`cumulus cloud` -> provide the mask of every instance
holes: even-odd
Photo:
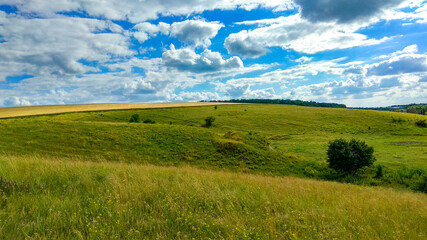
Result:
[[[427,3],[423,0],[407,0],[400,5],[398,9],[395,9],[387,11],[380,17],[388,21],[400,19],[400,20],[404,20],[409,21],[401,25],[410,25],[414,23],[423,24],[423,23],[427,23]],[[408,9],[414,10],[412,11],[408,11]]]
[[[390,57],[399,55],[407,53],[417,53],[418,51],[418,45],[416,44],[414,44],[406,47],[402,50],[397,51],[392,53],[388,55],[382,55],[378,57],[374,58],[377,59],[381,59],[390,58]]]
[[[393,75],[408,73],[427,72],[427,55],[421,54],[404,54],[399,56],[393,57],[385,61],[379,62],[381,63],[376,63],[367,67],[367,75],[374,75],[378,76]]]
[[[206,47],[210,46],[211,42],[209,41],[216,36],[218,32],[224,25],[218,22],[207,22],[203,20],[187,20],[182,22],[176,22],[171,25],[171,36],[176,37],[182,42],[187,43],[194,43],[195,46],[199,46],[202,45]]]
[[[249,10],[259,7],[263,8],[267,8],[279,11],[290,9],[294,7],[291,0],[276,1],[266,0],[236,0],[232,1],[226,0],[211,1],[199,0],[151,0],[147,1],[133,0],[116,0],[102,1],[101,5],[99,1],[85,0],[48,0],[38,1],[16,0],[3,0],[1,4],[16,6],[20,12],[25,13],[36,14],[44,17],[49,16],[53,16],[57,13],[74,11],[87,13],[89,16],[106,18],[112,20],[128,20],[134,23],[142,22],[151,19],[157,19],[159,15],[166,16],[172,15],[176,16],[187,15],[194,13],[200,13],[204,11],[219,9],[222,10],[232,10],[238,8]]]
[[[204,50],[200,55],[196,54],[194,50],[190,48],[175,49],[174,45],[170,45],[170,50],[165,51],[162,56],[162,59],[165,66],[170,67],[177,69],[181,71],[187,71],[196,73],[213,72],[221,71],[226,70],[237,68],[243,68],[243,62],[237,57],[232,57],[226,60],[223,59],[220,53],[208,50]]]
[[[147,33],[154,36],[158,34],[159,32],[165,35],[169,34],[170,29],[170,25],[166,23],[162,22],[159,22],[157,25],[149,23],[150,22],[145,22],[134,25],[134,28]]]
[[[214,100],[218,100],[223,99],[215,92],[209,92],[205,91],[199,92],[193,92],[183,91],[173,98],[174,101],[185,101],[183,102],[195,101],[206,100],[204,101]]]
[[[352,48],[352,47],[378,44],[386,40],[386,37],[380,40],[372,39],[368,39],[367,36],[356,32],[360,26],[348,25],[337,25],[333,23],[311,23],[297,15],[293,15],[285,18],[281,18],[281,23],[276,23],[269,26],[263,27],[248,31],[244,30],[240,32],[231,34],[225,41],[224,45],[230,54],[236,54],[250,58],[256,58],[268,53],[267,47],[280,47],[284,49],[291,49],[295,51],[310,54],[330,50]]]
[[[314,58],[312,57],[303,56],[299,58],[294,61],[298,63],[304,63],[309,62]]]
[[[224,25],[218,22],[207,22],[204,20],[187,20],[180,22],[175,22],[171,25],[163,22],[158,23],[157,25],[146,22],[140,23],[135,25],[134,29],[138,31],[134,32],[134,37],[141,43],[152,37],[156,36],[160,33],[164,35],[169,35],[178,38],[182,42],[188,44],[194,44],[194,46],[202,46],[207,47],[211,44],[210,40],[216,36],[218,32]]]
[[[266,43],[266,39],[260,36],[255,36],[258,34],[253,34],[249,31],[244,30],[236,34],[232,34],[227,37],[225,41],[224,45],[227,50],[229,54],[236,54],[242,56],[246,58],[257,58],[263,56],[270,51],[265,47]],[[264,42],[259,42],[256,40],[264,40]]]
[[[275,91],[272,87],[268,88],[261,89],[251,90],[251,84],[246,83],[242,82],[237,82],[229,81],[226,83],[215,83],[216,87],[216,91],[223,92],[227,97],[232,99],[235,98],[274,98],[275,96]]]
[[[3,105],[6,106],[27,106],[32,105],[32,104],[28,98],[24,97],[10,97],[3,100]]]
[[[387,106],[395,104],[410,103],[415,99],[423,101],[427,100],[425,96],[427,96],[427,83],[418,83],[418,76],[410,75],[394,76],[360,78],[354,79],[350,78],[346,80],[340,81],[327,82],[296,87],[282,94],[282,98],[289,98],[307,100],[312,100],[330,102],[341,102],[349,106],[359,106],[370,107]]]
[[[348,75],[365,75],[367,71],[366,68],[365,68],[361,66],[352,66],[348,68],[343,71],[343,74]]]
[[[137,31],[133,33],[134,37],[141,43],[142,43],[152,37],[155,37],[159,33],[166,35],[168,35],[170,30],[170,25],[166,23],[162,22],[161,22],[156,25],[152,24],[148,22],[144,22],[142,23],[136,24],[134,27]]]
[[[83,64],[82,60],[87,61],[91,61],[106,62],[115,57],[122,57],[132,55],[133,51],[129,49],[129,43],[128,39],[124,34],[124,30],[119,26],[108,21],[89,19],[63,17],[47,19],[25,19],[12,14],[1,17],[0,33],[4,42],[0,44],[0,65],[8,70],[0,73],[1,77],[26,74],[33,75],[71,75],[80,74],[90,71],[96,71],[96,69]]]
[[[355,21],[369,19],[383,14],[386,10],[397,6],[405,0],[377,0],[373,1],[369,0],[294,0],[301,7],[301,16],[312,22],[316,22],[335,21],[339,23],[347,23]]]
[[[229,80],[224,83],[216,83],[217,89],[223,92],[229,92],[228,95],[235,96],[242,95],[245,91],[252,86],[261,86],[277,84],[281,85],[283,89],[289,84],[294,84],[305,80],[309,76],[315,76],[321,73],[326,74],[340,76],[343,71],[342,64],[339,63],[344,59],[341,58],[330,61],[320,61],[300,64],[286,69],[278,69],[264,73],[256,77],[248,78],[234,78]]]

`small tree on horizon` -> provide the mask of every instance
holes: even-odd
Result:
[[[327,161],[330,167],[336,170],[344,172],[348,174],[355,174],[357,171],[359,169],[366,166],[372,166],[374,161],[376,160],[373,155],[374,151],[373,147],[368,146],[365,142],[354,139],[347,141],[343,139],[337,139],[329,143],[329,146],[327,152],[328,157]]]

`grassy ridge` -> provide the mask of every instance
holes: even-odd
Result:
[[[41,117],[40,120],[64,121],[116,122],[127,123],[132,113],[137,113],[144,119],[148,118],[162,124],[167,124],[191,126],[200,126],[208,115],[216,117],[215,127],[210,130],[220,134],[224,134],[230,131],[243,132],[257,132],[270,138],[273,148],[279,151],[296,154],[301,157],[305,157],[312,160],[324,161],[326,157],[325,151],[328,141],[340,137],[349,138],[354,137],[366,140],[368,144],[373,145],[376,151],[378,161],[389,166],[419,168],[427,169],[427,153],[425,149],[427,145],[427,129],[415,126],[415,121],[427,118],[426,116],[402,113],[341,109],[302,107],[294,106],[250,104],[246,105],[237,105],[219,106],[216,111],[212,106],[203,107],[154,109],[138,110],[124,110],[104,112],[75,113]]]
[[[285,177],[268,177],[218,171],[214,172],[187,167],[182,168],[146,166],[125,163],[68,161],[31,157],[15,157],[0,155],[0,175],[10,180],[34,182],[45,185],[44,190],[34,187],[27,191],[17,188],[0,196],[0,235],[2,239],[21,239],[25,238],[46,239],[143,239],[191,239],[297,239],[301,238],[316,239],[424,239],[427,235],[427,195],[399,191]]]
[[[250,171],[286,175],[293,171],[290,163],[295,161],[295,157],[273,151],[269,149],[265,138],[256,134],[245,134],[237,139],[237,135],[232,138],[213,133],[206,128],[175,125],[122,124],[118,123],[110,124],[91,122],[64,122],[42,121],[31,119],[27,121],[15,120],[4,120],[0,126],[0,141],[5,144],[0,144],[0,152],[9,154],[29,156],[36,155],[79,159],[91,161],[117,161],[133,163],[147,163],[159,165],[189,165],[201,167],[232,169],[242,171]]]

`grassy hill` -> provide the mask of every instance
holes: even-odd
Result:
[[[0,235],[2,239],[206,239],[371,239],[424,239],[427,234],[427,198],[425,194],[328,182],[301,179],[289,177],[269,177],[220,171],[209,171],[186,167],[163,167],[111,162],[84,162],[73,159],[26,157],[12,157],[0,156],[0,174],[8,180],[25,181],[24,187],[15,187],[13,191],[6,191],[0,197]]]
[[[328,179],[372,185],[384,185],[402,187],[425,191],[427,163],[427,129],[416,126],[414,121],[427,119],[426,116],[412,114],[326,108],[318,108],[278,105],[219,105],[216,110],[213,106],[174,108],[85,112],[15,118],[0,120],[1,141],[0,152],[15,155],[25,155],[40,154],[44,156],[69,157],[83,159],[149,163],[157,165],[189,165],[207,168],[227,168],[242,171],[278,175],[287,175],[302,176],[320,179]],[[338,138],[354,138],[365,141],[375,149],[376,164],[384,164],[386,173],[383,179],[374,179],[374,168],[367,169],[364,173],[367,177],[349,178],[341,178],[326,166],[326,149],[329,141]],[[129,117],[134,114],[139,114],[141,118],[154,120],[157,124],[129,124]],[[213,115],[216,119],[212,128],[201,128],[204,118]]]
[[[10,239],[25,238],[48,239],[52,238],[101,239],[107,238],[212,239],[222,238],[237,239],[333,239],[389,239],[423,239],[427,233],[427,196],[422,193],[411,193],[406,190],[427,191],[427,128],[419,127],[414,123],[427,117],[413,114],[342,109],[302,107],[295,106],[246,104],[209,106],[60,113],[65,110],[56,107],[57,114],[0,119],[0,204],[0,238]],[[375,167],[363,169],[357,176],[344,176],[328,168],[325,160],[328,141],[338,138],[354,138],[365,141],[375,149],[376,164],[384,164],[384,176],[375,178]],[[128,123],[132,114],[139,114],[143,120],[152,119],[156,124]],[[212,128],[200,127],[208,115],[216,118]],[[370,187],[366,185],[379,185],[393,188]],[[365,186],[344,184],[331,181],[360,184]],[[326,182],[306,178],[330,180]],[[296,176],[304,179],[282,176]]]

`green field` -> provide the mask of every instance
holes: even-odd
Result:
[[[285,177],[272,177],[220,171],[209,171],[186,167],[164,167],[108,162],[97,163],[72,159],[65,160],[52,158],[22,157],[2,157],[0,159],[0,172],[5,179],[39,183],[30,185],[29,189],[17,188],[1,196],[0,219],[0,239],[274,239],[424,239],[427,235],[427,198],[425,194],[408,192],[382,188],[362,187],[353,185]]]
[[[427,221],[427,196],[423,193],[411,193],[410,191],[426,192],[427,186],[427,129],[415,125],[416,120],[426,120],[426,116],[402,113],[276,105],[243,104],[239,105],[219,105],[217,109],[212,106],[84,112],[0,119],[0,176],[9,180],[35,182],[46,186],[18,187],[6,191],[0,186],[0,238],[83,238],[103,239],[108,238],[139,238],[254,239],[350,239],[390,239],[422,239],[426,237]],[[359,138],[375,148],[376,163],[384,165],[384,177],[375,178],[375,166],[363,169],[356,176],[345,176],[328,168],[326,162],[327,142],[337,138]],[[156,124],[128,123],[132,114],[139,114],[143,120],[153,119]],[[216,118],[212,128],[200,127],[208,115]],[[363,187],[335,182],[355,183]],[[373,185],[388,187],[367,187]]]

